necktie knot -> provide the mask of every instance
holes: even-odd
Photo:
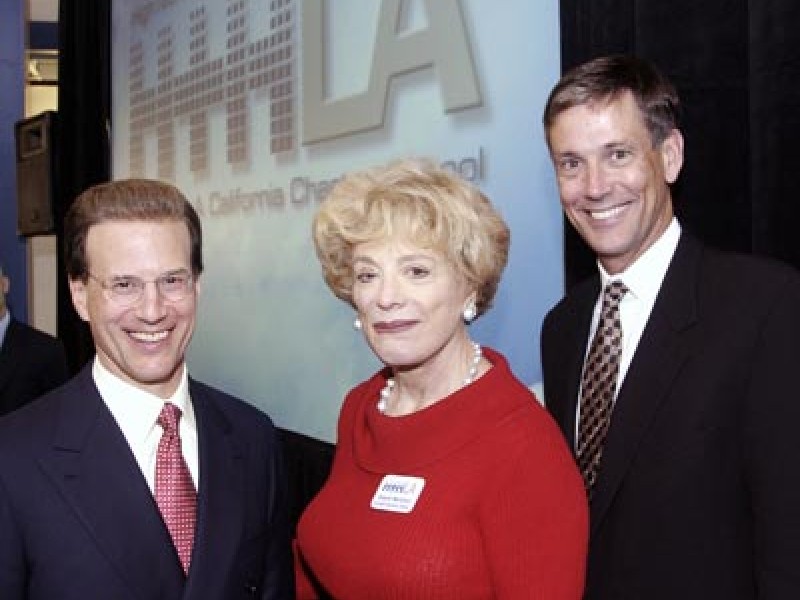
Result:
[[[606,285],[604,289],[603,302],[603,308],[609,307],[618,307],[625,294],[629,291],[626,285],[622,281],[613,281]]]
[[[165,402],[157,419],[157,423],[161,426],[165,434],[177,436],[179,431],[178,426],[182,414],[180,408],[169,402]]]

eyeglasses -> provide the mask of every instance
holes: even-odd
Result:
[[[118,276],[103,280],[90,273],[87,275],[96,281],[103,289],[107,299],[120,305],[131,305],[137,303],[142,297],[147,283],[155,283],[157,290],[163,299],[170,302],[178,302],[184,299],[194,288],[194,276],[186,270],[179,270],[162,275],[154,280],[147,280],[134,276]]]

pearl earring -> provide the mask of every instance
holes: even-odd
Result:
[[[362,328],[362,323],[359,317],[356,317],[353,322],[353,328],[357,330],[361,330]]]
[[[462,314],[463,318],[466,323],[470,323],[476,317],[477,311],[474,302],[472,302],[463,310]]]

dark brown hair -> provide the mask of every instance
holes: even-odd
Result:
[[[67,212],[64,223],[64,242],[66,270],[69,279],[87,281],[89,268],[86,252],[86,241],[89,229],[94,225],[109,221],[181,221],[186,224],[190,236],[191,250],[191,266],[195,277],[203,270],[202,251],[202,230],[198,215],[184,195],[173,185],[161,181],[142,179],[124,179],[96,185],[82,192],[76,199]]]
[[[681,108],[679,98],[675,89],[668,79],[652,64],[636,57],[623,55],[614,55],[597,58],[573,68],[563,75],[549,95],[544,111],[543,122],[549,145],[549,133],[557,116],[570,108],[594,102],[610,102],[626,91],[631,92],[641,112],[654,146],[659,145],[673,129],[679,128]]]

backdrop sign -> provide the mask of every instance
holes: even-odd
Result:
[[[310,222],[316,207],[343,173],[408,155],[432,157],[481,187],[499,208],[512,228],[511,260],[493,310],[472,326],[474,338],[507,354],[516,373],[529,384],[539,379],[538,329],[545,311],[562,293],[561,216],[539,122],[546,93],[558,76],[558,4],[508,0],[502,6],[483,0],[203,0],[128,0],[114,5],[113,152],[115,177],[142,176],[174,181],[192,201],[203,219],[206,263],[197,329],[189,358],[192,375],[236,394],[265,409],[280,426],[332,441],[339,407],[345,392],[380,366],[352,325],[352,310],[334,298],[323,284],[310,239]]]

